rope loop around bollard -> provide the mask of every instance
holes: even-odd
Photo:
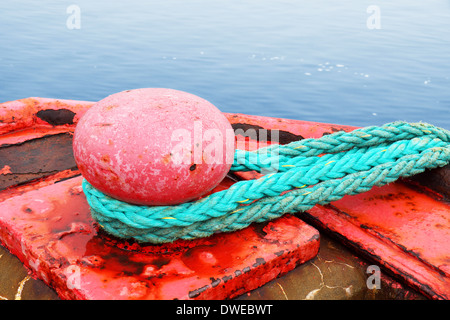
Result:
[[[369,190],[374,186],[381,186],[403,177],[411,176],[429,169],[445,166],[450,162],[450,131],[424,123],[411,123],[397,121],[380,126],[371,126],[348,132],[341,131],[315,139],[304,139],[284,145],[273,145],[253,151],[236,150],[231,171],[245,171],[270,172],[258,179],[241,181],[232,185],[229,189],[214,193],[200,200],[171,206],[142,206],[126,203],[110,197],[97,190],[84,179],[83,189],[90,207],[93,219],[107,232],[119,238],[132,239],[142,243],[163,243],[172,242],[178,239],[192,239],[209,236],[218,232],[229,232],[242,229],[255,222],[263,222],[277,218],[285,214],[308,210],[317,204],[326,204],[340,199],[344,196],[358,194]]]

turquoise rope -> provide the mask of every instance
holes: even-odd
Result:
[[[398,121],[378,127],[374,126],[358,129],[348,133],[341,131],[315,139],[305,139],[285,145],[273,145],[253,152],[240,150],[236,151],[231,171],[241,171],[274,172],[257,179],[237,182],[228,189],[210,195],[197,201],[171,206],[139,206],[120,201],[105,195],[83,179],[83,189],[91,209],[92,217],[107,232],[119,238],[133,239],[139,242],[161,243],[172,242],[178,239],[192,239],[209,236],[217,232],[230,232],[244,228],[254,222],[263,222],[277,218],[285,214],[308,210],[317,204],[326,204],[339,199],[346,195],[358,194],[369,190],[374,186],[381,186],[403,177],[415,175],[425,170],[447,165],[450,161],[450,132],[424,123],[409,123]]]

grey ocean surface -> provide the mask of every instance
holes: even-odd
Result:
[[[207,99],[223,111],[361,126],[378,125],[395,120],[422,121],[450,129],[450,1],[439,0],[357,1],[234,0],[98,1],[77,0],[61,1],[2,0],[0,4],[0,102],[35,96],[42,97],[96,101],[116,92],[142,87],[164,87],[187,91]],[[66,10],[73,4],[80,10],[80,30],[66,27],[72,13]],[[379,29],[368,28],[374,17],[370,6],[380,10]]]

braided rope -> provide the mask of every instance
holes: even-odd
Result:
[[[450,132],[424,123],[409,123],[397,121],[380,127],[367,127],[347,133],[342,131],[316,139],[305,139],[285,145],[272,145],[254,152],[237,150],[231,171],[255,171],[262,172],[270,166],[273,170],[276,163],[275,172],[254,180],[239,181],[226,190],[212,194],[197,201],[171,206],[141,206],[125,203],[105,195],[84,180],[83,188],[91,209],[92,217],[109,233],[120,238],[133,239],[140,242],[163,243],[181,239],[192,239],[209,236],[217,232],[230,232],[244,228],[254,222],[262,222],[274,219],[284,214],[307,210],[318,204],[325,204],[340,199],[344,196],[356,194],[370,190],[374,186],[381,186],[401,178],[417,174],[425,170],[444,166],[450,162]]]

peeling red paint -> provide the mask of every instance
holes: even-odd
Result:
[[[418,179],[400,181],[381,187],[374,187],[371,191],[358,195],[348,196],[327,206],[318,205],[299,216],[321,230],[331,234],[398,277],[428,297],[435,299],[450,299],[450,203],[444,200],[449,198],[448,181],[449,166],[422,173]],[[241,115],[228,115],[230,123],[249,123],[265,128],[285,130],[305,138],[316,138],[339,130],[352,131],[355,127],[316,123],[302,121]],[[241,179],[253,179],[262,176],[255,172],[236,173]],[[263,146],[258,140],[246,144]],[[434,181],[429,181],[431,177],[435,177]]]
[[[82,284],[101,279],[100,275],[114,280],[102,282],[98,289],[107,285],[116,297],[125,292],[129,298],[150,297],[158,298],[174,296],[176,292],[184,292],[184,297],[195,299],[206,297],[221,298],[223,287],[231,284],[227,297],[238,295],[256,285],[253,278],[260,278],[259,285],[292,268],[293,261],[300,263],[307,258],[298,256],[291,257],[293,250],[276,245],[269,258],[263,254],[253,256],[251,260],[228,273],[213,276],[205,282],[196,282],[191,272],[209,272],[211,265],[222,263],[224,258],[221,252],[228,250],[228,246],[222,245],[220,253],[211,253],[211,243],[207,238],[200,242],[177,242],[169,246],[142,246],[117,240],[99,232],[87,217],[87,210],[79,184],[80,176],[57,184],[53,183],[75,176],[77,171],[65,170],[56,174],[4,190],[0,192],[1,219],[0,236],[3,242],[46,282],[59,287],[60,295],[65,298],[95,298],[100,296],[99,290],[92,293],[67,288],[74,270],[85,272]],[[448,202],[448,180],[422,185],[436,172],[440,180],[448,177],[448,168],[423,174],[411,184],[407,181],[393,183],[361,195],[347,197],[328,206],[318,206],[298,216],[357,250],[363,256],[369,258],[385,270],[433,299],[450,299],[449,264],[449,252],[450,208]],[[63,132],[73,132],[74,125],[51,125],[37,118],[36,112],[47,109],[68,109],[74,112],[73,124],[94,103],[88,102],[34,98],[29,98],[0,104],[0,146],[21,143],[30,139]],[[350,131],[356,127],[236,114],[225,114],[232,124],[246,124],[260,128],[285,131],[283,144],[298,138],[316,138],[339,130]],[[253,226],[247,231],[268,243],[269,230],[283,245],[292,235],[283,231],[292,227],[285,226],[286,217],[261,228]],[[298,251],[304,246],[309,250],[308,258],[314,256],[318,234],[300,241]],[[167,283],[156,293],[149,293],[149,284],[168,274]],[[29,221],[37,210],[42,215],[52,213],[51,225],[43,225],[44,221]],[[65,194],[59,199],[50,201],[47,212],[36,199],[48,201],[59,191]],[[255,148],[272,143],[271,141],[254,141],[245,137],[245,144]],[[255,172],[233,174],[229,176],[249,179],[259,177]],[[228,188],[234,182],[227,178],[218,188]],[[242,239],[236,233],[233,241],[244,244],[245,233]],[[202,262],[197,268],[191,267],[192,259]],[[169,259],[170,254],[180,254],[178,261]],[[181,288],[175,274],[184,279]],[[45,191],[45,185],[54,188],[52,192]],[[33,232],[34,223],[41,223],[37,227],[38,232]],[[297,219],[295,223],[299,223],[301,233],[304,227]],[[75,201],[67,206],[63,201]],[[283,257],[279,261],[273,257]],[[247,274],[249,278],[239,278]]]
[[[180,240],[173,243],[161,245],[142,245],[113,238],[98,229],[90,216],[89,207],[81,190],[81,176],[25,193],[19,197],[9,198],[0,203],[0,237],[3,243],[31,269],[34,275],[52,286],[62,298],[69,299],[220,299],[231,298],[256,288],[315,256],[319,247],[319,235],[317,231],[297,218],[289,215],[268,223],[252,226],[235,233],[220,233],[210,237],[191,241]]]
[[[293,216],[287,216],[265,224],[251,226],[239,232],[219,234],[208,238],[191,241],[178,241],[165,245],[141,245],[113,238],[99,230],[90,217],[89,209],[80,184],[82,178],[77,170],[65,170],[24,184],[9,187],[0,192],[0,232],[0,239],[37,277],[54,287],[63,299],[218,299],[231,298],[256,288],[315,256],[319,247],[319,235],[316,230]],[[0,105],[5,109],[10,107],[23,116],[19,120],[3,126],[0,138],[0,146],[16,145],[55,133],[73,133],[71,113],[66,112],[70,120],[55,119],[46,124],[36,114],[41,110],[57,110],[66,109],[74,111],[73,123],[92,103],[65,102],[50,99],[30,98]],[[225,190],[235,182],[226,178],[215,190]],[[103,154],[102,159],[107,166],[110,159],[109,154]],[[193,173],[199,170],[198,166],[188,168]],[[51,154],[50,149],[42,154]]]
[[[45,135],[49,131],[56,133],[73,131],[79,119],[94,103],[94,102],[59,99],[55,99],[32,97],[19,100],[6,102],[0,104],[0,135],[3,135],[2,139],[8,138],[8,143],[20,143],[23,139],[31,136],[38,137]],[[61,118],[61,113],[56,110],[61,110],[68,115],[73,114],[70,119],[66,124],[62,125],[64,117]],[[11,136],[5,137],[7,133],[12,133]],[[26,130],[25,134],[20,132]]]
[[[363,194],[352,196],[347,196],[340,200],[333,203],[333,207],[346,214],[335,214],[336,221],[331,222],[330,215],[337,211],[316,208],[307,212],[329,228],[346,236],[349,241],[360,243],[361,250],[373,251],[372,255],[379,257],[378,262],[391,268],[423,293],[434,298],[450,298],[450,262],[448,258],[450,251],[450,207],[448,203],[434,199],[426,194],[412,189],[406,183],[399,182],[380,187],[375,187]],[[400,251],[394,255],[387,255],[389,251]]]

